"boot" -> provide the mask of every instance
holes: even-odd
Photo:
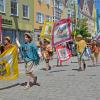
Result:
[[[50,65],[48,70],[51,70],[51,66]]]
[[[34,77],[34,83],[32,84],[36,85],[37,83],[37,77],[38,76]]]
[[[83,68],[79,67],[78,71],[82,71],[82,69]]]
[[[84,72],[86,68],[86,64],[85,63],[83,64],[84,70]]]

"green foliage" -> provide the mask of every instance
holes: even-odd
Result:
[[[82,19],[78,21],[76,27],[76,28],[73,33],[75,33],[76,30],[76,34],[73,34],[76,36],[80,34],[81,35],[85,38],[87,37],[91,37],[91,35],[88,31],[87,23],[87,19]]]

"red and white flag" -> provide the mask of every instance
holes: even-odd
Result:
[[[67,42],[72,40],[71,36],[70,32],[71,34],[70,23],[71,22],[70,18],[66,18],[68,19],[63,19],[55,23],[53,27],[52,36],[52,44],[53,46],[58,45],[64,42]]]
[[[61,63],[65,61],[67,62],[71,57],[72,55],[70,51],[67,47],[60,45],[59,44],[56,48],[56,50],[59,62]]]

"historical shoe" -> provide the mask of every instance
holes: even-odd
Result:
[[[78,71],[83,71],[81,67],[79,67]]]
[[[26,85],[24,89],[25,90],[29,89],[31,87],[28,85]]]
[[[51,66],[50,65],[48,70],[51,70]]]
[[[83,64],[84,70],[84,72],[86,68],[86,64],[85,63]]]
[[[37,75],[34,79],[34,80],[33,84],[36,85],[37,83]]]

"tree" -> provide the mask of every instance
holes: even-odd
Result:
[[[76,29],[74,30],[73,34],[76,36],[80,34],[81,35],[85,38],[87,37],[91,37],[91,35],[88,31],[87,23],[87,19],[81,19],[77,21]]]

